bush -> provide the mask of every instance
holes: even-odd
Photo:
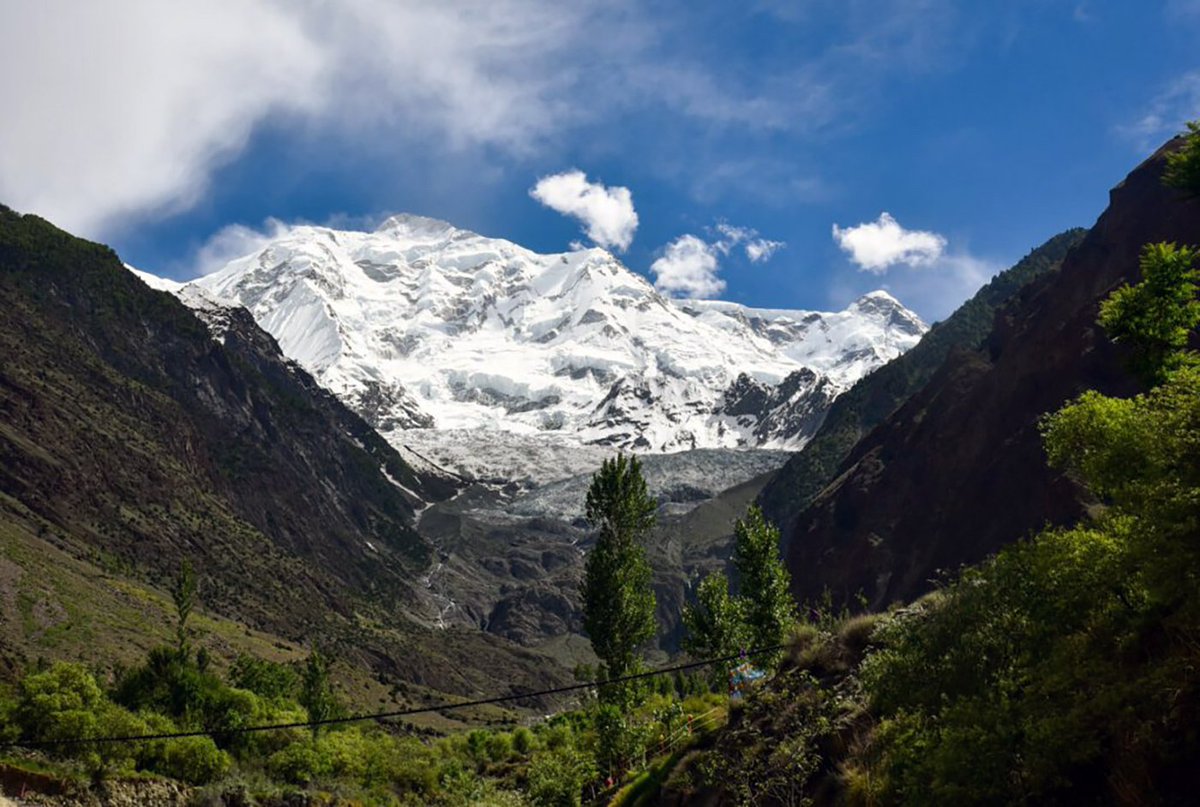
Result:
[[[329,758],[323,754],[321,749],[316,742],[297,742],[277,752],[268,758],[266,766],[269,773],[275,778],[295,785],[306,786],[319,779],[330,776],[332,768]]]
[[[25,737],[35,740],[52,740],[72,738],[87,738],[99,736],[101,706],[105,700],[103,693],[90,672],[80,664],[55,663],[48,671],[25,676],[18,688],[15,718]]]
[[[512,756],[513,746],[512,737],[506,733],[497,733],[489,737],[486,743],[486,750],[488,758],[497,763],[505,762]]]
[[[578,807],[581,803],[583,787],[596,775],[595,761],[589,755],[567,747],[560,747],[555,750],[541,752],[535,755],[528,771],[528,791],[531,802],[538,807]]]
[[[528,756],[533,750],[535,742],[534,734],[527,727],[519,727],[514,732],[512,736],[513,742],[513,748],[516,753],[524,757]]]
[[[285,700],[294,700],[298,697],[301,687],[301,677],[293,666],[255,658],[242,653],[235,661],[230,670],[230,682],[233,686],[251,691],[263,698],[274,701]]]
[[[1188,131],[1184,148],[1167,156],[1167,167],[1164,173],[1164,181],[1169,185],[1196,194],[1200,194],[1200,120],[1187,123]]]
[[[883,616],[876,614],[861,614],[844,620],[838,628],[837,634],[839,642],[846,648],[853,657],[859,657],[871,646],[873,635]]]
[[[161,750],[161,756],[155,762],[152,769],[157,773],[195,785],[208,784],[228,772],[231,766],[231,757],[225,752],[220,750],[210,737],[185,737],[165,741]]]

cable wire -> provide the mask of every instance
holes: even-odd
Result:
[[[226,736],[301,728],[314,728],[332,725],[384,720],[489,705],[607,686],[694,669],[778,651],[787,647],[782,645],[752,649],[732,655],[707,659],[601,681],[597,680],[525,693],[498,696],[457,703],[305,721],[254,726],[196,730],[137,735],[108,736],[91,738],[70,738],[50,740],[22,740],[0,743],[0,748],[19,747],[30,749],[48,747],[152,741],[211,736]]]

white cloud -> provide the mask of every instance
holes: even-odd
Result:
[[[883,212],[875,222],[866,222],[853,227],[843,228],[836,224],[832,226],[833,237],[840,247],[861,270],[881,275],[897,263],[914,267],[931,264],[941,257],[947,243],[944,237],[934,232],[904,229],[888,212]]]
[[[542,177],[529,192],[532,197],[550,209],[575,218],[583,223],[585,233],[596,245],[623,251],[631,245],[638,224],[638,217],[633,205],[631,192],[627,187],[607,187],[602,184],[589,182],[582,171],[572,170],[563,173]]]
[[[1185,130],[1186,122],[1200,117],[1200,70],[1195,70],[1176,77],[1162,91],[1158,93],[1138,120],[1118,128],[1119,132],[1134,142],[1139,151],[1147,151],[1156,148],[1169,138]]]
[[[709,298],[721,293],[727,284],[719,276],[721,258],[729,256],[739,246],[751,263],[767,262],[785,243],[760,237],[758,231],[752,228],[732,225],[722,220],[708,230],[709,240],[690,234],[682,235],[666,246],[661,257],[655,260],[650,268],[656,278],[655,287],[668,294],[694,298]]]
[[[133,1],[93,3],[49,1],[0,4],[0,74],[0,103],[6,114],[0,129],[0,197],[16,208],[36,212],[83,234],[96,234],[115,219],[150,208],[178,209],[189,206],[203,190],[211,169],[242,148],[257,120],[313,109],[321,92],[320,74],[327,68],[326,54],[312,48],[302,24],[263,1],[219,0],[199,5]]]
[[[630,42],[599,0],[566,4],[537,0],[495,0],[485,3],[420,0],[346,0],[335,5],[314,0],[214,0],[201,4],[160,3],[153,0],[110,0],[100,3],[48,0],[0,5],[0,97],[5,117],[0,129],[0,199],[21,210],[36,212],[82,234],[98,236],[137,220],[187,209],[204,195],[212,171],[241,152],[258,127],[285,126],[293,137],[329,137],[396,145],[384,153],[402,153],[406,144],[421,140],[449,150],[485,145],[513,154],[529,154],[550,135],[599,113],[575,100],[588,79],[575,65],[596,63]]]
[[[785,242],[762,239],[756,239],[749,242],[745,245],[745,251],[749,260],[754,263],[764,262],[770,259],[777,251],[785,246]]]
[[[655,287],[664,293],[692,298],[709,298],[721,293],[725,287],[725,282],[718,277],[719,265],[716,248],[705,241],[693,235],[685,234],[668,244],[663,255],[653,262],[650,268],[655,277]]]
[[[188,208],[204,196],[213,171],[237,157],[256,132],[271,126],[303,146],[364,149],[384,160],[400,160],[472,149],[475,155],[531,157],[563,148],[566,134],[588,126],[589,143],[610,147],[607,123],[649,110],[672,113],[690,143],[731,131],[807,132],[839,123],[872,107],[867,99],[900,70],[918,70],[948,43],[964,40],[943,34],[953,16],[947,0],[925,0],[903,10],[845,8],[836,23],[857,36],[800,58],[793,69],[763,72],[715,61],[696,49],[695,28],[705,17],[641,2],[525,0],[341,0],[213,0],[200,4],[161,3],[154,0],[0,2],[0,109],[0,200],[92,237]],[[792,194],[819,191],[819,179],[798,176],[796,189],[784,182],[755,190],[791,204]]]
[[[291,225],[274,218],[268,218],[259,229],[239,224],[227,225],[216,232],[197,250],[187,276],[192,277],[211,273],[222,268],[231,261],[257,252],[273,241],[283,237],[292,229]]]
[[[946,238],[934,232],[904,229],[889,213],[883,212],[877,220],[846,228],[833,225],[833,238],[860,271],[836,275],[831,290],[831,303],[840,304],[881,286],[929,321],[943,319],[973,294],[1003,267],[999,263],[973,255],[960,245],[951,252]]]
[[[735,246],[741,245],[746,256],[752,263],[766,262],[778,251],[786,246],[785,242],[771,240],[760,237],[757,230],[747,227],[734,226],[724,222],[719,222],[714,228],[721,237],[711,245],[723,255],[728,255]]]

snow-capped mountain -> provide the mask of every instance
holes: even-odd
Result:
[[[671,300],[602,249],[542,255],[505,240],[485,237],[434,219],[405,215],[390,218],[373,232],[351,232],[311,226],[294,226],[263,248],[193,282],[215,299],[247,307],[286,353],[396,442],[437,443],[439,438],[419,439],[415,430],[501,432],[545,441],[662,451],[701,447],[797,447],[812,435],[833,398],[865,374],[912,346],[927,329],[920,319],[883,291],[869,294],[837,313],[754,309],[727,302]]]

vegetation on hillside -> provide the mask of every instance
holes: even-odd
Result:
[[[163,777],[190,785],[197,803],[281,804],[334,803],[426,805],[578,805],[603,793],[615,793],[626,776],[710,733],[723,715],[723,698],[710,694],[701,678],[675,674],[649,679],[619,713],[620,732],[612,733],[612,703],[587,697],[582,708],[524,724],[511,719],[503,724],[423,741],[404,723],[351,722],[309,727],[307,723],[345,718],[349,711],[331,684],[328,660],[315,650],[305,661],[285,664],[242,655],[222,675],[213,670],[208,654],[194,649],[187,619],[197,601],[193,576],[186,569],[177,580],[177,642],[156,647],[137,666],[102,670],[75,663],[60,662],[33,667],[10,688],[0,687],[0,765],[13,780],[46,778],[86,789],[89,782],[130,777]],[[99,739],[180,733],[200,732],[197,736],[97,743]],[[245,732],[248,727],[298,723],[292,728]]]
[[[760,501],[767,516],[786,531],[794,517],[806,508],[823,488],[831,482],[857,442],[925,385],[954,349],[979,349],[990,331],[997,311],[1037,278],[1055,270],[1069,251],[1081,242],[1087,231],[1076,228],[1057,234],[1006,271],[996,276],[944,321],[934,325],[915,347],[867,376],[835,400],[817,434],[764,489]]]
[[[758,506],[751,505],[745,517],[735,522],[733,559],[738,595],[731,595],[731,581],[723,572],[712,572],[697,585],[695,601],[685,606],[683,621],[686,631],[684,646],[692,655],[703,658],[726,657],[751,648],[758,649],[774,648],[782,642],[795,619],[796,608],[789,590],[790,577],[779,555],[779,531],[768,522]],[[773,651],[756,657],[758,663],[770,663],[780,655]],[[727,670],[714,667],[713,680],[719,680]]]
[[[1079,479],[1096,498],[1092,518],[1072,528],[1052,529],[1008,547],[911,606],[876,615],[830,617],[828,609],[816,608],[817,623],[798,627],[793,651],[770,685],[734,714],[715,747],[680,766],[668,785],[678,795],[717,790],[735,804],[868,804],[1186,803],[1194,793],[1200,737],[1194,729],[1200,716],[1200,543],[1200,362],[1188,346],[1200,321],[1200,270],[1194,250],[1169,244],[1150,244],[1143,249],[1140,282],[1116,290],[1101,308],[1100,323],[1124,347],[1131,366],[1151,387],[1132,399],[1087,392],[1042,421],[1048,461]]]
[[[1168,155],[1164,179],[1167,185],[1183,190],[1194,195],[1200,195],[1200,121],[1192,121],[1187,124],[1188,131],[1183,148]]]

